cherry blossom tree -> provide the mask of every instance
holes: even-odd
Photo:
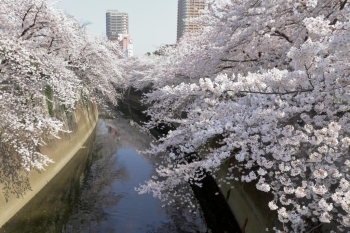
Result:
[[[350,40],[350,4],[346,1],[321,1],[313,0],[287,1],[270,0],[264,1],[208,1],[208,6],[201,17],[195,22],[207,25],[199,34],[185,36],[175,48],[168,48],[159,64],[159,74],[153,78],[154,91],[145,95],[145,102],[153,106],[146,112],[153,118],[146,126],[151,129],[161,123],[176,125],[176,130],[171,131],[146,152],[163,157],[163,163],[158,167],[156,176],[138,189],[140,193],[150,192],[165,201],[171,202],[175,196],[182,196],[182,200],[186,201],[186,191],[180,187],[187,182],[201,186],[201,181],[207,172],[214,174],[225,161],[231,161],[225,182],[235,179],[244,182],[254,182],[258,190],[271,193],[275,196],[267,205],[278,214],[278,219],[283,224],[282,229],[274,228],[278,232],[310,232],[315,227],[331,224],[336,232],[350,229],[350,195],[349,124],[350,62],[349,58]]]
[[[94,38],[88,35],[83,27],[73,18],[67,16],[55,9],[52,3],[47,0],[5,0],[0,2],[0,22],[2,26],[0,30],[0,99],[1,103],[0,116],[0,143],[1,159],[0,168],[0,183],[4,185],[4,191],[6,198],[10,192],[20,195],[30,187],[27,178],[27,173],[32,170],[41,170],[53,161],[45,155],[40,153],[40,147],[45,145],[45,141],[50,138],[58,138],[58,132],[70,132],[64,121],[55,114],[55,108],[63,108],[67,111],[73,111],[80,99],[87,98],[91,101],[97,100],[103,95],[115,102],[116,93],[112,85],[121,82],[120,71],[117,66],[116,61],[122,56],[118,46],[103,39]]]

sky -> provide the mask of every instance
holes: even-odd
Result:
[[[83,22],[88,22],[92,23],[88,27],[89,32],[98,36],[106,36],[105,21],[105,16],[106,10],[116,10],[130,14],[129,15],[129,33],[133,41],[134,49],[134,55],[141,55],[146,53],[155,51],[159,45],[172,44],[176,43],[177,11],[177,0],[62,0],[57,4],[57,8],[68,14],[72,15],[80,21]]]

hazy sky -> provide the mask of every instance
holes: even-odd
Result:
[[[105,36],[106,32],[105,25],[105,16],[106,10],[115,9],[129,14],[129,32],[133,41],[134,47],[134,55],[144,54],[156,50],[156,46],[164,44],[174,44],[176,40],[177,14],[177,0],[61,0],[61,2],[57,4],[58,8],[69,14],[74,16],[82,22],[87,21],[91,23],[89,26],[89,30],[92,34]]]

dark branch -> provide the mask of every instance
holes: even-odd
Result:
[[[290,43],[292,44],[293,42],[286,34],[278,30],[275,30],[273,34],[270,35],[275,36],[279,36],[285,39]],[[271,27],[270,26],[266,27],[271,30]]]
[[[257,59],[252,59],[242,60],[238,60],[224,59],[220,59],[221,61],[226,62],[235,62],[239,63],[244,62],[254,62],[259,60]]]
[[[305,89],[303,90],[292,91],[280,92],[267,92],[251,91],[239,91],[239,93],[244,94],[257,94],[272,95],[272,94],[279,95],[285,95],[298,93],[309,92],[313,91],[315,89]],[[224,92],[228,92],[233,90],[227,90]]]
[[[55,39],[56,38],[52,37],[48,48],[51,49],[52,46]]]
[[[36,25],[36,21],[39,13],[40,13],[40,11],[43,5],[43,2],[42,5],[38,9],[35,15],[33,23],[27,28],[22,32],[21,37],[22,37],[32,28]]]
[[[345,6],[346,5],[348,0],[343,1],[345,2],[341,2],[340,6],[340,10],[343,10]]]
[[[30,7],[25,14],[22,19],[22,29],[24,26],[24,22],[31,9],[32,9],[34,5],[30,6]]]

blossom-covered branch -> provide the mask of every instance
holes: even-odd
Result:
[[[147,112],[153,119],[145,125],[150,129],[160,124],[172,124],[177,126],[148,150],[150,154],[161,156],[164,160],[157,170],[158,175],[138,189],[141,193],[150,192],[164,200],[171,201],[173,195],[180,196],[186,201],[186,190],[173,191],[185,183],[200,184],[203,177],[207,172],[214,174],[225,162],[230,161],[224,182],[229,183],[233,180],[244,182],[253,182],[258,190],[273,194],[274,198],[267,205],[278,214],[278,219],[284,225],[276,232],[309,232],[316,226],[331,224],[334,232],[339,232],[350,229],[350,162],[349,158],[350,134],[350,4],[346,1],[296,0],[272,1],[216,1],[212,0],[197,22],[207,26],[200,33],[184,36],[175,48],[166,48],[153,66],[153,79],[148,79],[155,91],[145,94],[144,102],[152,106]],[[129,77],[130,84],[137,87],[138,81]],[[187,159],[194,153],[198,154],[198,159]],[[142,77],[142,70],[138,70],[138,77]],[[135,69],[143,65],[140,57],[140,64]]]

